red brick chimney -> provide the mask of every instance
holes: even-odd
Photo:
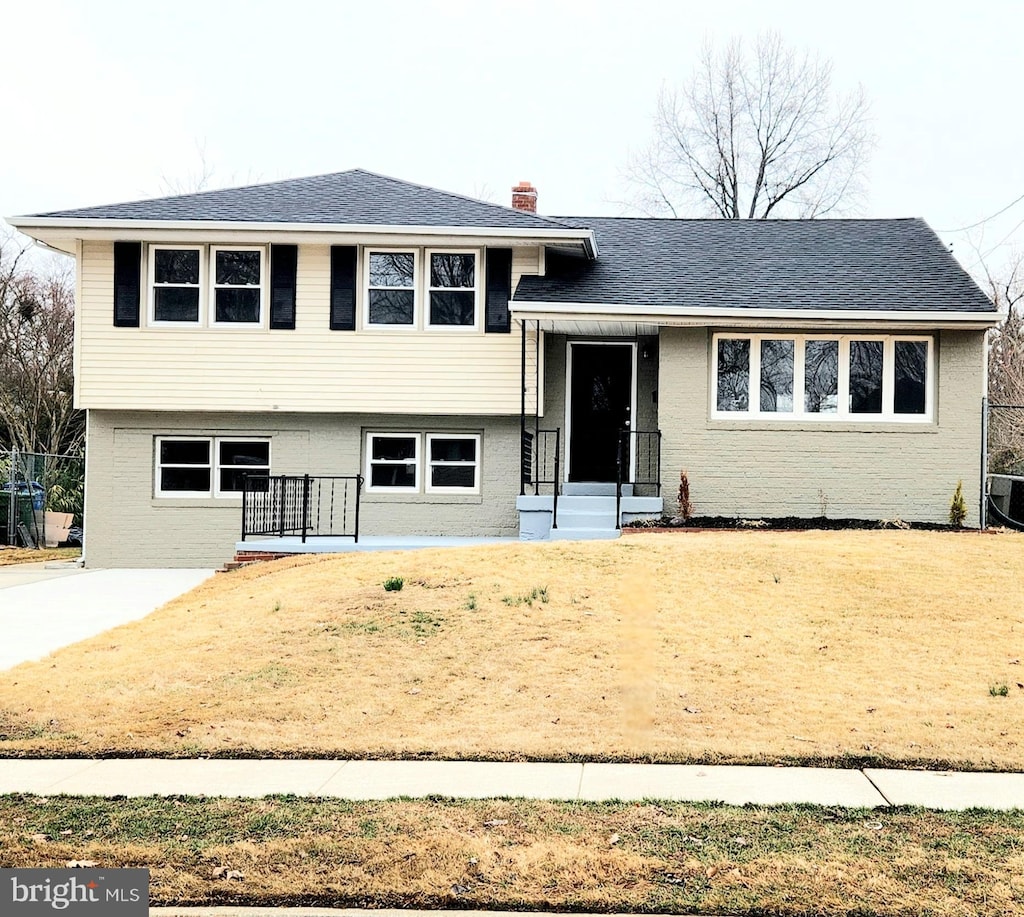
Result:
[[[523,211],[534,213],[537,211],[537,189],[530,183],[526,181],[522,181],[512,188],[512,208]]]

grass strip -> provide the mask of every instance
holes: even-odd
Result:
[[[154,797],[138,799],[0,796],[0,865],[7,867],[62,867],[74,859],[104,867],[149,867],[153,905],[201,905],[541,909],[749,915],[1024,915],[1024,812],[936,812],[905,808],[881,811],[804,806],[758,807],[668,803],[557,803],[514,800],[357,802],[288,797],[247,800]]]
[[[70,548],[44,548],[34,549],[0,546],[0,566],[63,560],[77,560],[81,555],[81,548],[74,547]]]

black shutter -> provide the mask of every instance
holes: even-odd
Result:
[[[271,245],[271,286],[270,329],[295,329],[297,253],[297,245],[276,245]]]
[[[115,327],[140,327],[141,276],[141,242],[114,242],[114,286],[113,323]]]
[[[509,302],[511,298],[512,262],[512,249],[487,248],[486,253],[485,330],[489,333],[510,333],[510,317]]]
[[[331,246],[330,330],[355,330],[356,293],[356,266],[357,250],[355,246]]]

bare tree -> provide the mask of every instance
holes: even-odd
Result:
[[[988,378],[988,398],[992,406],[1024,406],[1024,280],[1024,255],[1018,255],[997,275],[992,274],[986,265],[982,265],[990,299],[1007,314],[1002,323],[989,333]],[[989,415],[989,471],[1016,474],[1024,473],[1024,410],[994,408]]]
[[[868,103],[861,87],[845,96],[832,91],[832,64],[817,55],[801,54],[785,46],[778,32],[760,34],[751,56],[738,38],[717,51],[708,43],[689,82],[681,88],[663,87],[659,94],[652,141],[647,148],[632,156],[626,169],[634,206],[650,215],[707,215],[728,219],[783,217],[820,218],[855,203],[862,192],[862,171],[873,140],[868,121]]]
[[[24,249],[18,249],[9,241],[0,240],[0,446],[21,450],[56,454],[81,452],[84,440],[84,414],[73,407],[74,286],[71,266],[58,265],[42,270],[25,267]]]

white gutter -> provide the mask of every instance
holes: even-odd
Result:
[[[27,235],[32,235],[32,230],[48,231],[64,229],[73,230],[80,239],[79,233],[88,232],[91,238],[112,233],[123,239],[126,229],[136,238],[145,233],[168,231],[213,232],[308,233],[379,235],[473,236],[487,238],[507,238],[546,241],[575,241],[584,245],[591,257],[597,257],[597,244],[593,230],[544,228],[531,229],[463,226],[423,226],[380,224],[352,224],[230,221],[224,220],[157,220],[18,216],[5,219],[9,224]]]
[[[990,313],[913,310],[848,310],[681,306],[668,306],[640,311],[625,305],[601,303],[539,302],[510,301],[510,309],[515,317],[556,321],[568,318],[584,318],[591,321],[628,322],[663,325],[705,323],[715,320],[732,321],[783,321],[798,325],[809,320],[817,321],[848,322],[882,321],[886,323],[949,324],[968,327],[986,328],[997,325],[1006,315],[998,310]]]

